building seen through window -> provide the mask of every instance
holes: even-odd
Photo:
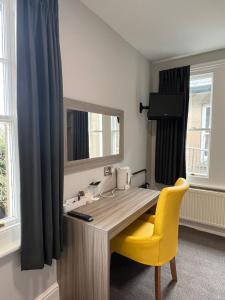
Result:
[[[212,104],[213,86],[213,73],[207,73],[209,74],[191,75],[190,86],[189,113],[188,117],[187,138],[186,151],[186,155],[187,173],[191,175],[208,176],[209,170],[210,147],[211,127]]]

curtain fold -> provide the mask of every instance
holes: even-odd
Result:
[[[155,162],[155,181],[162,184],[173,185],[178,178],[181,177],[186,178],[186,171],[185,154],[186,140],[187,122],[188,114],[189,94],[190,72],[190,66],[185,66],[183,67],[160,71],[159,76],[159,93],[166,94],[184,94],[184,114],[182,119],[164,119],[157,121],[156,145]]]
[[[71,160],[76,160],[85,159],[89,158],[89,140],[88,119],[88,112],[80,111],[70,111],[72,112],[68,112],[67,118],[68,122],[67,126],[67,133],[68,139],[67,143],[68,151],[68,160],[73,161]]]
[[[22,232],[21,249],[21,266],[23,270],[44,268],[44,264],[51,265],[53,258],[59,258],[62,250],[62,220],[64,161],[63,156],[63,96],[61,62],[59,42],[58,5],[58,0],[19,0],[17,4],[17,97],[18,125],[20,168],[21,196],[21,227]]]

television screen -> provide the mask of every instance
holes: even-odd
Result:
[[[180,118],[183,116],[184,110],[184,94],[167,94],[151,93],[150,96],[149,106],[148,117],[149,120],[154,120],[168,118]]]

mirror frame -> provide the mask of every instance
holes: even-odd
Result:
[[[64,173],[67,174],[79,172],[111,164],[121,162],[124,158],[124,111],[94,104],[92,103],[84,102],[67,98],[64,98]],[[84,159],[80,160],[68,161],[67,148],[67,110],[77,110],[81,111],[97,113],[112,116],[118,116],[120,119],[120,140],[119,148],[120,150],[118,155],[112,155],[101,157]]]

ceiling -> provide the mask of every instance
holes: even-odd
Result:
[[[225,48],[225,0],[93,0],[80,0],[105,22],[145,56],[152,61],[156,60],[205,52],[217,49]]]

